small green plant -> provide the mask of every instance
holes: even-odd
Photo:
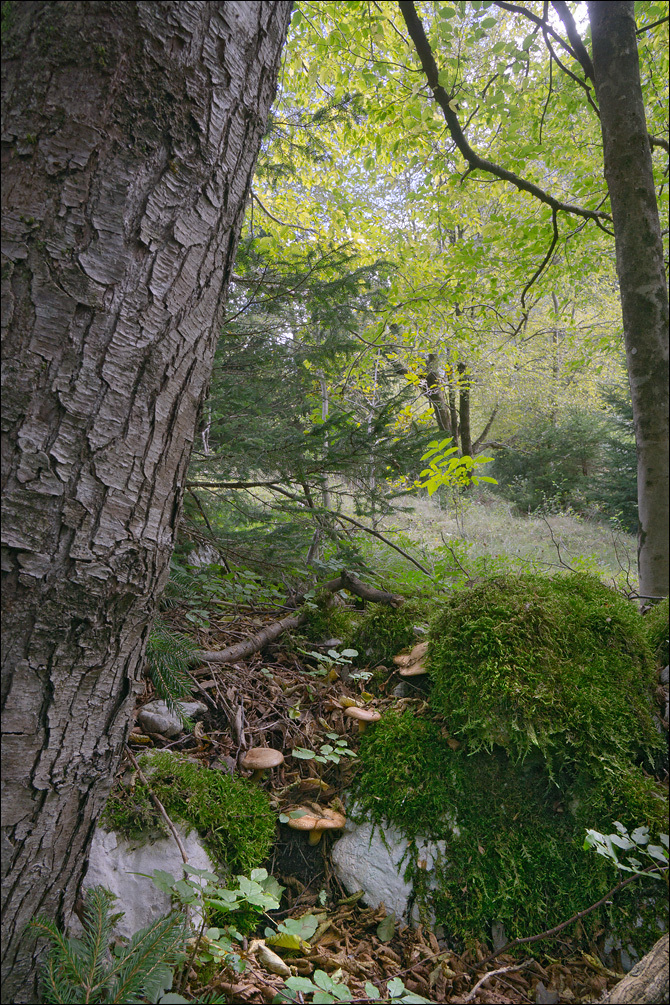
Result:
[[[315,651],[309,651],[298,648],[298,651],[316,660],[319,665],[317,669],[313,670],[307,672],[314,676],[326,676],[334,666],[349,665],[352,663],[352,659],[358,656],[358,651],[354,649],[345,649],[340,653],[334,649],[329,649],[326,655]]]
[[[157,617],[148,641],[146,653],[149,675],[158,697],[164,701],[169,709],[178,715],[183,722],[188,722],[182,713],[180,702],[190,697],[192,682],[187,672],[190,665],[194,660],[198,648],[188,636],[169,628],[162,618]]]
[[[304,1001],[303,995],[311,994],[314,1005],[330,1005],[338,1001],[349,1002],[354,1000],[348,987],[340,982],[341,969],[330,975],[320,970],[316,970],[312,978],[292,977],[285,980],[285,989],[275,996],[272,1003],[298,1003]],[[382,998],[379,989],[369,981],[365,983],[365,992],[368,998],[383,1003],[402,1003],[402,1005],[431,1005],[430,1000],[407,990],[401,978],[397,977],[389,981],[387,985],[388,998]]]
[[[614,825],[618,831],[605,835],[589,828],[583,845],[585,850],[593,849],[600,855],[611,860],[619,870],[640,875],[647,875],[651,878],[662,879],[661,872],[667,872],[669,855],[668,851],[669,835],[664,833],[659,834],[660,845],[649,844],[649,828],[645,826],[636,827],[630,834],[622,823],[615,820]],[[639,857],[627,856],[625,865],[619,858],[619,853],[632,851]],[[658,872],[650,872],[646,871],[650,864],[661,867]],[[640,860],[640,857],[647,860],[646,868]]]
[[[185,919],[177,913],[161,918],[134,934],[127,946],[119,946],[111,953],[109,948],[114,924],[121,914],[110,914],[115,896],[101,887],[94,887],[87,893],[82,924],[84,933],[81,939],[68,937],[49,919],[39,918],[29,923],[32,929],[53,943],[42,973],[42,993],[44,1001],[52,1003],[136,1005],[148,999],[152,1004],[163,1000],[162,996],[172,985],[172,968],[184,960]]]
[[[314,935],[318,927],[319,919],[315,916],[308,913],[297,919],[289,918],[278,924],[276,932],[267,927],[264,932],[266,944],[292,950],[309,950],[308,942]]]
[[[356,753],[349,748],[346,740],[341,739],[338,734],[329,732],[326,735],[328,739],[334,741],[334,746],[330,743],[322,744],[318,752],[305,748],[299,747],[292,749],[292,756],[300,759],[309,760],[314,760],[319,763],[330,763],[339,764],[343,756],[356,757]]]
[[[228,936],[240,938],[256,929],[261,915],[267,911],[279,909],[281,895],[284,888],[262,868],[252,870],[250,877],[238,875],[236,885],[231,888],[221,886],[217,876],[206,870],[198,869],[185,863],[184,870],[194,878],[177,880],[170,874],[161,870],[155,870],[150,878],[158,888],[174,897],[183,905],[188,907],[199,905],[201,914],[208,919],[235,914],[235,919],[224,928]]]
[[[421,471],[419,477],[413,484],[418,488],[426,488],[430,497],[442,486],[462,488],[482,482],[497,484],[497,479],[488,476],[473,474],[476,468],[493,460],[493,458],[480,455],[474,458],[468,455],[458,456],[458,447],[448,447],[453,438],[449,437],[440,441],[431,441],[428,445],[429,449],[422,455],[421,460],[429,460],[429,466]]]

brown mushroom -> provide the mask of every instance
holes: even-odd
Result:
[[[427,670],[424,665],[422,660],[414,663],[399,670],[399,675],[405,677],[412,677],[427,674]]]
[[[426,655],[428,647],[428,642],[421,642],[414,646],[409,654],[404,654],[393,657],[394,663],[401,667],[408,667],[420,661]]]
[[[262,747],[252,748],[240,759],[240,766],[253,771],[251,780],[255,782],[259,780],[267,770],[278,766],[284,762],[284,755],[280,752],[272,748]]]
[[[301,808],[303,815],[299,817],[289,817],[288,824],[292,829],[309,831],[309,845],[318,845],[322,834],[325,830],[340,829],[346,824],[346,817],[336,811],[326,807],[318,812],[305,810]]]
[[[373,709],[366,709],[355,706],[351,706],[344,709],[344,714],[357,721],[359,734],[363,733],[368,723],[378,721],[381,717],[380,713]]]

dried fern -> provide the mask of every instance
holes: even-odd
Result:
[[[58,1005],[108,1005],[140,1005],[146,999],[154,1003],[171,983],[171,968],[183,960],[186,931],[184,917],[177,913],[159,919],[136,933],[129,944],[111,953],[109,948],[114,923],[118,915],[109,914],[115,897],[101,886],[87,891],[83,921],[84,934],[81,939],[66,937],[50,919],[37,918],[29,926],[53,943],[42,972],[42,992],[44,1001]]]

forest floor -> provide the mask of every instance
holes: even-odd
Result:
[[[355,1002],[370,1002],[363,985],[370,981],[388,1001],[388,981],[400,976],[407,990],[432,1002],[534,1003],[539,1002],[595,1002],[622,977],[600,964],[597,945],[586,947],[577,937],[574,925],[544,943],[544,956],[535,951],[533,959],[521,949],[489,960],[493,948],[476,942],[458,953],[425,929],[395,925],[379,927],[386,915],[385,907],[367,908],[341,886],[330,865],[329,851],[335,838],[325,834],[317,846],[309,846],[305,835],[278,824],[278,837],[265,868],[286,888],[280,910],[268,915],[276,921],[309,913],[318,916],[319,927],[306,952],[283,956],[294,974],[307,977],[320,970],[346,983]],[[144,744],[180,751],[208,766],[232,771],[239,753],[230,712],[243,707],[243,734],[249,746],[268,746],[285,753],[286,760],[263,784],[277,813],[288,813],[299,805],[340,806],[357,760],[344,756],[338,765],[288,756],[295,747],[318,749],[328,731],[339,734],[354,752],[358,745],[357,727],[344,717],[338,700],[347,696],[359,698],[366,684],[348,677],[345,668],[331,669],[326,676],[318,676],[318,664],[304,655],[290,638],[282,637],[264,651],[234,665],[206,664],[194,670],[194,698],[205,692],[217,707],[207,712],[199,729],[170,742],[156,733],[144,738]],[[184,988],[197,1001],[214,992],[237,1004],[271,1002],[278,991],[286,991],[282,978],[268,972],[250,953],[244,974],[223,970],[204,987],[193,970]],[[247,608],[218,619],[213,613],[208,630],[199,633],[198,642],[204,649],[219,649],[250,637],[276,617],[270,610]],[[419,688],[415,697],[396,698],[391,694],[399,679],[391,668],[387,680],[377,684],[375,706],[381,712],[392,705],[419,706],[424,699]],[[175,628],[186,626],[178,609],[169,614]],[[295,1001],[311,1002],[311,996],[296,994]],[[149,683],[141,704],[153,697]]]

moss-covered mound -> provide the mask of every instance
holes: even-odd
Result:
[[[643,620],[649,643],[659,666],[667,666],[669,661],[669,602],[667,598],[660,603],[655,605],[645,616]]]
[[[600,899],[621,877],[611,863],[582,848],[587,826],[609,834],[616,818],[631,829],[645,822],[654,834],[665,829],[666,805],[656,784],[633,765],[624,773],[596,780],[585,770],[558,789],[539,760],[514,763],[501,748],[473,754],[463,747],[455,751],[449,746],[447,731],[438,718],[420,718],[409,712],[387,714],[362,740],[353,794],[359,817],[395,825],[410,839],[420,836],[446,841],[445,863],[436,874],[423,872],[414,856],[407,865],[418,897],[452,938],[490,940],[492,923],[502,923],[509,938],[536,934],[563,921]],[[645,922],[639,926],[639,889],[621,891],[613,906],[590,915],[583,923],[588,935],[596,932],[612,909],[614,926],[644,952],[657,935],[646,930],[665,914],[665,884],[643,879],[644,893],[655,905],[644,913]]]
[[[149,777],[151,789],[163,804],[171,817],[178,818],[198,831],[208,852],[216,859],[225,874],[247,874],[267,857],[275,835],[276,817],[270,806],[267,794],[260,788],[243,779],[233,778],[219,771],[211,770],[183,757],[166,752],[158,752],[151,756],[144,755],[140,763]],[[104,812],[103,824],[130,839],[152,831],[167,834],[167,829],[150,799],[146,786],[137,779],[132,789],[119,783],[113,789]]]
[[[643,619],[634,605],[592,577],[580,574],[552,578],[530,575],[495,577],[449,598],[431,624],[429,656],[433,707],[442,717],[452,735],[465,742],[469,753],[500,746],[514,759],[524,759],[532,750],[539,754],[551,775],[585,769],[597,774],[623,770],[635,760],[658,749],[661,741],[651,718],[654,661]]]
[[[353,635],[353,644],[362,656],[359,663],[363,660],[370,666],[387,663],[402,650],[412,645],[417,641],[413,626],[425,621],[426,617],[425,607],[417,602],[410,601],[396,609],[384,604],[368,604],[365,611]]]

